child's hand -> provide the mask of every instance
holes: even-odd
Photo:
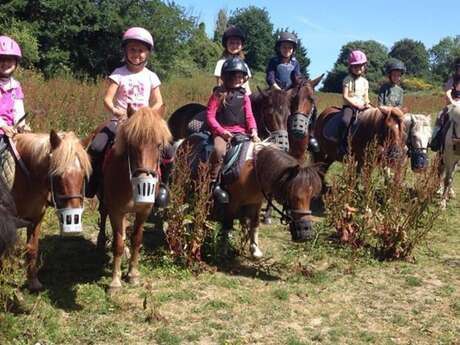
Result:
[[[224,131],[224,133],[222,135],[223,139],[227,141],[229,141],[233,136],[233,134],[232,133],[228,131]]]
[[[126,110],[115,107],[114,107],[112,112],[115,117],[119,118],[123,118],[127,116]]]
[[[5,135],[9,137],[13,137],[17,132],[13,127],[6,125],[2,126],[0,128],[1,129],[4,131]]]
[[[257,131],[256,129],[252,129],[251,132],[251,134],[250,135],[253,142],[259,142],[260,140],[260,138],[258,136]]]

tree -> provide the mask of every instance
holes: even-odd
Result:
[[[291,31],[287,28],[283,28],[285,29],[277,29],[274,33],[273,38],[275,42],[281,32],[292,32],[297,37],[298,41],[297,47],[296,51],[295,56],[298,61],[300,65],[302,74],[306,76],[308,79],[309,75],[308,70],[308,65],[309,67],[311,61],[308,55],[307,49],[304,46],[299,36],[295,31]]]
[[[215,28],[214,32],[213,41],[219,43],[221,42],[221,39],[227,27],[228,23],[228,15],[226,10],[221,8],[218,12]]]
[[[206,70],[210,70],[210,68],[214,68],[216,62],[219,58],[221,54],[221,48],[220,44],[216,42],[210,41],[206,35],[205,27],[205,23],[201,23],[198,27],[193,33],[192,37],[188,43],[189,50],[191,58],[198,68]]]
[[[452,67],[453,62],[456,58],[460,57],[460,35],[453,37],[446,37],[442,39],[435,45],[429,50],[429,53],[431,61],[431,69],[433,78],[435,81],[442,82],[447,80],[453,72]]]
[[[419,77],[427,78],[429,74],[429,56],[424,44],[420,41],[415,41],[415,40],[406,38],[399,41],[395,42],[389,54],[391,57],[396,58],[402,61],[406,64],[407,74]]]
[[[365,77],[369,80],[371,90],[372,89],[378,89],[378,83],[383,77],[383,72],[384,66],[387,60],[388,52],[387,48],[380,43],[373,40],[369,40],[367,41],[353,41],[346,44],[341,48],[339,55],[334,65],[333,70],[329,72],[324,82],[322,90],[330,92],[342,92],[342,82],[348,72],[348,57],[351,51],[358,49],[363,51],[366,55],[368,60],[368,69]]]
[[[227,24],[239,26],[247,35],[247,39],[245,49],[246,53],[246,61],[251,69],[261,71],[265,70],[268,60],[273,53],[274,42],[273,31],[273,25],[270,21],[269,15],[266,9],[259,8],[254,6],[249,6],[248,8],[238,9],[232,13]]]

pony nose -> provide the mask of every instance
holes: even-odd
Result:
[[[292,240],[292,241],[297,242],[304,242],[308,240],[310,240],[314,238],[314,234],[313,225],[311,221],[306,219],[302,219],[300,220],[294,220],[290,225],[290,229]]]

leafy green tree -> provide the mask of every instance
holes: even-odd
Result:
[[[273,33],[273,24],[272,24],[267,10],[265,9],[253,6],[248,6],[250,7],[235,10],[231,15],[227,24],[239,26],[247,35],[247,40],[245,49],[247,53],[246,56],[246,61],[251,69],[261,71],[265,70],[266,65],[271,55],[273,55],[274,40]]]
[[[220,9],[217,16],[214,33],[213,40],[215,42],[220,43],[221,41],[222,36],[226,29],[228,24],[228,14],[226,10],[224,9]]]
[[[456,58],[460,57],[460,35],[453,37],[446,37],[442,39],[428,51],[431,59],[431,69],[433,78],[435,81],[442,82],[447,80],[453,72],[452,67],[453,63]]]
[[[200,23],[197,29],[193,32],[192,37],[188,43],[190,55],[193,61],[199,69],[210,70],[214,67],[221,54],[221,47],[219,43],[212,41],[210,41],[206,35],[204,23]]]
[[[365,77],[369,80],[370,88],[377,89],[379,80],[383,79],[383,72],[384,66],[387,60],[388,52],[387,48],[380,43],[373,40],[369,40],[365,41],[353,41],[346,44],[341,48],[339,55],[334,65],[333,70],[328,73],[323,85],[323,91],[332,92],[342,92],[342,82],[348,72],[348,57],[351,51],[358,49],[363,51],[366,55],[368,60],[368,69]]]
[[[390,51],[389,55],[402,61],[406,64],[407,74],[415,76],[427,78],[429,74],[429,56],[424,44],[420,41],[415,41],[415,40],[406,38],[395,42]]]
[[[6,25],[2,26],[2,30],[0,32],[1,35],[6,35],[11,37],[17,41],[21,48],[22,55],[21,66],[28,68],[34,67],[32,66],[39,61],[39,51],[38,42],[34,33],[34,29],[29,23],[15,20],[14,19]]]

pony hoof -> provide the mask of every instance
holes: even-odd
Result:
[[[258,247],[257,245],[253,244],[251,244],[250,248],[250,252],[253,259],[261,259],[263,257],[263,253],[262,252]]]
[[[38,279],[34,279],[28,283],[28,290],[31,292],[38,292],[43,290],[43,286]]]
[[[445,209],[446,211],[447,206],[447,202],[446,200],[442,200],[440,203],[440,209],[444,211]]]
[[[272,223],[272,218],[270,217],[264,217],[262,221],[263,224],[267,225],[271,225]]]
[[[124,254],[127,260],[129,260],[131,258],[131,254],[129,249],[130,248],[126,247],[124,249]]]
[[[139,276],[128,276],[128,283],[132,285],[133,286],[138,286],[140,284],[140,280]]]

